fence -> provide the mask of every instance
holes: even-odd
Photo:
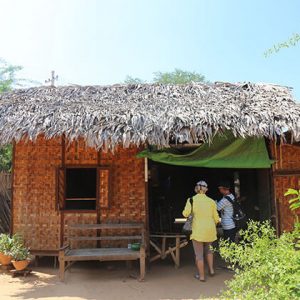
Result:
[[[0,233],[7,232],[9,232],[10,226],[10,213],[11,193],[11,175],[10,173],[0,172]]]

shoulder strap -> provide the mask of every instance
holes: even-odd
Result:
[[[223,197],[226,198],[233,206],[234,202],[231,198],[232,197],[227,196]]]
[[[193,213],[193,197],[189,198],[189,199],[191,206],[191,213]]]

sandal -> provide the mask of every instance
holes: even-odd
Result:
[[[206,282],[205,278],[203,279],[200,278],[199,274],[195,274],[194,277],[195,279],[201,282]]]

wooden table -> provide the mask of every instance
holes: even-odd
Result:
[[[156,261],[156,260],[160,259],[164,260],[168,255],[171,255],[175,265],[175,269],[180,267],[180,249],[188,245],[188,241],[185,235],[181,234],[172,233],[168,234],[166,233],[162,233],[160,234],[150,234],[150,244],[155,250],[157,254],[153,255],[155,256],[150,257],[150,262]],[[175,241],[175,246],[166,243],[170,241],[171,240]],[[161,240],[161,243],[157,244],[157,240]]]

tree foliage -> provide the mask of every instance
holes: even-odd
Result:
[[[270,48],[264,53],[265,57],[268,57],[273,54],[278,52],[282,49],[285,48],[289,48],[297,45],[300,41],[300,34],[296,33],[295,33],[287,40],[283,42],[276,44],[272,47]]]
[[[5,92],[11,90],[14,85],[18,83],[18,79],[16,77],[16,73],[22,69],[22,67],[9,64],[4,60],[0,58],[0,93]]]
[[[141,84],[145,82],[142,79],[135,77],[127,75],[124,81],[124,83],[129,84]]]
[[[192,82],[206,82],[205,76],[199,73],[195,72],[185,71],[177,68],[173,71],[169,72],[162,72],[158,71],[153,74],[153,78],[151,82],[157,83],[168,84],[184,84]],[[124,83],[129,84],[137,84],[146,83],[146,81],[142,80],[142,79],[130,76],[127,75],[126,79],[125,79]]]
[[[0,171],[9,172],[11,171],[12,165],[12,145],[8,145],[1,148],[0,149]]]
[[[170,72],[155,72],[154,75],[153,81],[157,83],[168,84],[185,84],[191,82],[205,82],[205,76],[201,74],[194,72],[184,71],[180,69],[175,69],[174,71]]]
[[[9,91],[10,90],[16,85],[19,83],[19,79],[16,76],[17,72],[21,70],[23,68],[22,67],[9,64],[4,60],[0,58],[0,93]],[[8,145],[0,148],[0,171],[5,171],[9,172],[11,170],[12,164],[12,145]]]

